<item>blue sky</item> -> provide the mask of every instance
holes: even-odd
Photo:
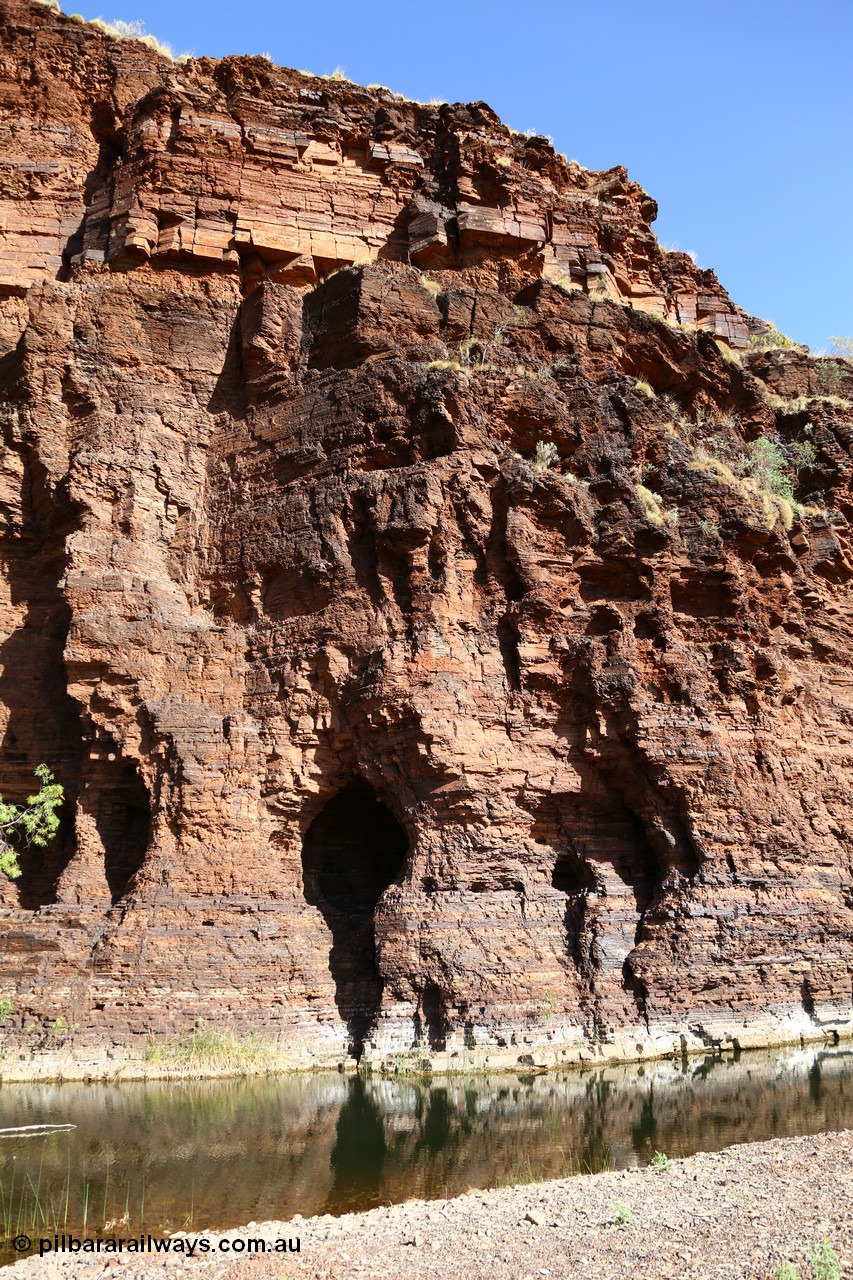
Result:
[[[622,163],[659,203],[656,231],[663,243],[696,253],[700,265],[713,267],[735,301],[814,349],[827,349],[831,335],[853,332],[853,0],[578,0],[425,5],[389,0],[327,0],[323,3],[223,3],[219,0],[82,0],[84,17],[137,21],[176,50],[200,54],[268,53],[276,63],[325,74],[339,67],[358,83],[381,83],[416,99],[485,100],[512,126],[552,135],[556,149],[594,169]]]

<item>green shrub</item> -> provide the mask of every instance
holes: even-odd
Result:
[[[779,1267],[774,1274],[773,1280],[801,1280],[799,1271],[790,1262],[786,1260]]]
[[[788,456],[791,464],[796,471],[815,469],[817,461],[817,453],[814,443],[808,439],[792,441],[788,449]]]
[[[553,1020],[555,1013],[557,1003],[555,993],[549,989],[545,994],[540,1011],[541,1016],[543,1020],[549,1022]]]
[[[727,443],[720,437],[713,437],[710,442],[714,452],[710,453],[703,447],[695,447],[692,461],[688,464],[690,469],[708,472],[718,483],[728,485],[739,491],[744,499],[754,504],[756,499],[760,502],[765,526],[771,530],[778,520],[789,531],[799,508],[794,498],[794,484],[789,464],[781,445],[776,441],[763,437],[751,442],[746,452],[732,458]]]
[[[813,1274],[814,1280],[841,1280],[842,1274],[839,1258],[828,1239],[824,1238],[820,1243],[809,1250],[808,1258]]]
[[[780,445],[767,437],[760,437],[749,444],[742,473],[755,480],[759,489],[790,502],[794,501],[793,482],[787,461]]]
[[[749,346],[752,351],[764,351],[794,348],[800,345],[786,335],[780,332],[775,326],[771,325],[768,331],[760,334],[752,334],[749,339]]]
[[[8,997],[2,997],[0,1000],[0,1022],[7,1020],[12,1014],[14,1006],[12,999]]]
[[[79,1028],[79,1023],[70,1023],[60,1014],[51,1024],[47,1032],[47,1042],[51,1048],[59,1048],[72,1038]]]
[[[815,366],[815,379],[818,391],[825,395],[836,395],[841,387],[844,377],[845,371],[844,367],[839,360],[823,360]]]
[[[62,786],[54,782],[53,774],[45,764],[40,764],[34,772],[41,785],[39,792],[28,797],[24,807],[5,803],[0,796],[0,871],[11,880],[17,880],[21,874],[16,844],[46,846],[55,835],[60,824],[56,811],[63,803],[64,791]]]
[[[613,1225],[621,1227],[630,1225],[633,1220],[633,1215],[630,1206],[624,1202],[616,1202],[612,1207],[613,1220]]]
[[[668,1156],[664,1153],[660,1151],[656,1151],[653,1156],[650,1165],[651,1168],[666,1172],[670,1167],[670,1161]]]

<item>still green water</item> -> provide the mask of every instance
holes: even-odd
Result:
[[[142,1230],[223,1229],[266,1219],[358,1210],[415,1197],[439,1198],[478,1188],[647,1163],[657,1149],[675,1157],[746,1142],[853,1127],[853,1049],[838,1047],[683,1060],[552,1075],[445,1077],[425,1080],[348,1077],[324,1074],[245,1081],[103,1085],[8,1085],[0,1088],[0,1128],[48,1123],[73,1123],[77,1128],[45,1137],[0,1137],[0,1237],[25,1229],[35,1236],[59,1230],[126,1235]]]

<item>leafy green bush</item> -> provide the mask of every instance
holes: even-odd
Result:
[[[34,772],[41,785],[39,792],[28,797],[24,807],[6,803],[0,798],[0,871],[11,880],[19,879],[21,873],[16,846],[20,841],[26,846],[34,845],[44,847],[54,837],[59,826],[59,820],[56,811],[61,805],[64,797],[63,787],[55,782],[53,774],[45,764],[40,764]]]
[[[808,439],[792,441],[788,449],[788,456],[791,464],[796,471],[814,469],[817,462],[817,453],[814,443]]]
[[[728,443],[722,436],[714,436],[709,441],[712,452],[701,446],[694,448],[693,460],[689,464],[690,469],[708,472],[714,480],[738,490],[747,501],[760,502],[766,527],[771,530],[779,519],[786,530],[790,530],[800,509],[794,498],[794,480],[790,462],[783,447],[777,440],[761,437],[749,443],[746,450],[735,456]],[[803,459],[810,456],[807,448]]]
[[[613,1220],[613,1225],[620,1226],[627,1226],[631,1224],[633,1220],[633,1215],[630,1206],[624,1202],[617,1202],[612,1206]]]
[[[748,445],[743,473],[754,479],[758,488],[792,503],[794,499],[793,482],[787,461],[780,445],[767,437],[759,437]]]
[[[845,369],[840,360],[832,359],[830,360],[823,360],[816,364],[814,372],[818,391],[825,395],[836,395],[841,387],[845,376]]]
[[[814,1280],[841,1280],[842,1274],[839,1258],[828,1239],[824,1238],[819,1244],[811,1248],[808,1255],[809,1263],[812,1269]]]
[[[800,345],[771,325],[768,331],[760,334],[750,335],[749,344],[750,350],[763,351],[793,348]]]

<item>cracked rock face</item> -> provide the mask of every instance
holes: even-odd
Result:
[[[51,849],[22,853],[23,879],[0,884],[0,993],[14,1000],[8,1044],[61,1015],[75,1030],[75,1054],[139,1053],[149,1031],[173,1033],[201,1018],[278,1035],[292,1061],[323,1063],[356,1056],[539,1064],[607,1051],[644,1054],[718,1041],[751,1044],[848,1028],[853,966],[853,723],[850,529],[853,370],[776,343],[685,255],[662,252],[650,227],[656,205],[620,169],[594,174],[557,156],[545,139],[512,135],[484,104],[425,106],[246,58],[169,63],[136,40],[113,40],[34,1],[0,0],[0,665],[0,792],[19,801],[44,760],[67,789],[62,833]]]

